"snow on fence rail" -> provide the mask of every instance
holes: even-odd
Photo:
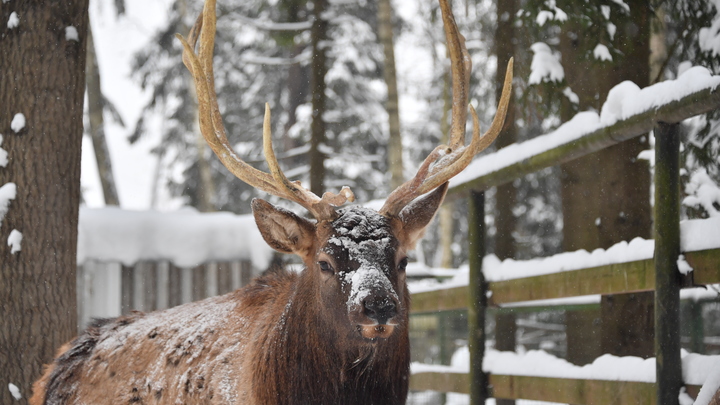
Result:
[[[696,395],[701,381],[690,381],[684,375],[694,362],[689,359],[680,364],[678,325],[680,276],[671,272],[677,271],[680,251],[685,252],[685,260],[694,270],[681,280],[685,285],[720,283],[720,247],[717,220],[677,222],[679,201],[674,199],[679,186],[677,165],[679,145],[676,123],[720,107],[720,76],[711,76],[706,69],[696,67],[687,71],[676,80],[659,83],[640,90],[632,83],[624,82],[612,89],[599,115],[592,112],[581,113],[555,131],[526,142],[512,145],[492,154],[478,158],[450,183],[449,197],[458,197],[470,194],[471,258],[468,281],[453,279],[442,288],[413,286],[412,310],[416,313],[467,308],[470,329],[469,342],[475,359],[464,370],[424,371],[416,364],[411,379],[411,389],[471,393],[474,402],[486,396],[485,387],[492,387],[491,396],[514,399],[528,399],[579,404],[608,404],[612,403],[655,404],[678,402],[678,387],[686,383],[689,394]],[[519,264],[520,269],[508,277],[506,269],[496,273],[488,260],[476,260],[484,256],[483,197],[478,192],[536,171],[575,159],[649,132],[654,129],[662,134],[656,137],[656,164],[655,191],[667,197],[656,200],[655,241],[632,241],[601,252],[593,252],[581,268],[564,266],[562,255],[546,260],[541,274],[526,269],[541,262]],[[598,294],[611,294],[652,290],[663,304],[656,309],[656,355],[664,360],[655,364],[653,382],[608,380],[591,375],[580,378],[549,376],[543,372],[528,376],[483,366],[494,354],[490,351],[485,356],[484,331],[485,314],[488,305]],[[518,263],[504,262],[493,267],[511,267]],[[720,356],[713,356],[714,368],[720,367]],[[593,262],[593,255],[604,256],[605,262]],[[705,385],[717,387],[719,381],[707,381]],[[527,367],[527,357],[519,363]]]
[[[466,169],[451,180],[448,197],[461,197],[471,190],[482,190],[512,181],[516,178],[584,156],[638,136],[649,133],[658,122],[675,123],[720,107],[720,93],[716,90],[720,82],[720,76],[711,76],[705,68],[695,67],[686,71],[678,79],[658,83],[641,90],[633,91],[626,81],[611,90],[600,114],[591,111],[581,112],[552,132],[526,141],[508,146],[494,153],[482,156],[474,160]],[[622,95],[615,89],[622,89],[627,94]]]
[[[113,317],[135,310],[148,311],[166,308],[231,291],[248,283],[252,276],[267,267],[273,254],[271,248],[263,241],[251,215],[240,216],[229,213],[202,213],[189,209],[168,213],[149,211],[132,211],[115,208],[90,209],[82,208],[80,212],[77,263],[78,316],[81,329],[93,317]]]

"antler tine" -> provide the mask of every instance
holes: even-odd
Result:
[[[290,182],[281,170],[273,150],[270,123],[270,108],[266,103],[263,127],[263,146],[266,159],[270,169],[270,174],[254,168],[240,159],[229,143],[219,110],[214,84],[214,73],[212,63],[216,26],[216,0],[207,0],[202,13],[191,30],[187,41],[181,35],[176,34],[183,46],[183,61],[194,79],[198,100],[199,118],[201,132],[213,151],[230,172],[251,186],[282,198],[296,202],[305,208],[319,221],[334,219],[337,215],[333,207],[341,205],[348,201],[353,201],[354,197],[349,188],[344,187],[339,194],[325,193],[321,198],[301,186],[299,182]],[[198,38],[200,42],[198,56],[194,51]]]
[[[441,0],[440,4],[448,52],[451,63],[452,93],[453,95],[451,112],[450,147],[454,149],[464,146],[465,133],[467,117],[467,105],[470,76],[472,69],[472,62],[465,44],[465,39],[463,35],[459,33],[450,5],[447,0]]]
[[[425,160],[415,177],[392,192],[379,213],[388,216],[397,216],[404,207],[414,199],[440,186],[466,168],[475,155],[486,148],[495,140],[503,126],[511,96],[513,63],[513,58],[508,62],[503,90],[496,114],[490,127],[486,133],[480,136],[479,120],[473,106],[469,106],[473,122],[473,136],[470,145],[464,147],[465,125],[467,117],[466,103],[467,99],[471,64],[464,40],[458,31],[447,0],[440,0],[450,56],[453,79],[453,99],[450,147],[444,145],[438,146]]]

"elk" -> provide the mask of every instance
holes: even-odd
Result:
[[[198,94],[201,132],[217,156],[232,173],[253,187],[299,204],[315,218],[311,221],[260,199],[252,201],[253,216],[266,242],[280,252],[298,254],[306,267],[298,273],[280,269],[266,272],[249,285],[228,294],[151,313],[136,312],[113,319],[96,319],[81,335],[61,347],[57,356],[34,386],[33,405],[127,403],[158,404],[405,404],[409,381],[409,352],[408,319],[410,301],[406,281],[407,252],[412,249],[445,197],[449,180],[467,166],[475,154],[487,147],[497,137],[503,125],[511,90],[512,60],[508,66],[501,100],[490,129],[481,137],[477,113],[470,107],[474,127],[470,145],[464,143],[471,62],[463,38],[459,33],[447,0],[440,0],[451,63],[453,94],[450,144],[436,147],[425,159],[414,178],[394,190],[379,211],[356,206],[339,207],[355,199],[349,188],[318,196],[285,177],[274,154],[271,141],[270,110],[266,103],[262,143],[270,173],[259,171],[238,158],[228,140],[216,100],[212,62],[216,17],[215,0],[208,0],[187,40],[178,35],[184,47],[183,60],[193,77]],[[198,55],[194,51],[199,38]]]

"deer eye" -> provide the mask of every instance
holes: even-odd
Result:
[[[403,258],[398,264],[397,268],[399,272],[405,272],[408,263],[408,259],[407,258]]]
[[[331,274],[334,274],[334,268],[328,262],[324,261],[319,261],[318,264],[319,268],[320,266],[321,271]]]

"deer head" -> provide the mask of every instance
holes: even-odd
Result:
[[[202,14],[198,19],[187,40],[178,35],[184,47],[183,60],[194,78],[199,102],[200,128],[206,140],[217,156],[231,172],[251,186],[297,203],[309,211],[315,220],[309,220],[259,199],[253,201],[252,206],[257,225],[267,243],[280,252],[293,253],[301,257],[306,267],[300,278],[298,290],[310,295],[334,321],[345,317],[349,322],[332,322],[338,336],[367,341],[391,337],[397,326],[407,322],[409,296],[406,290],[405,275],[407,252],[413,248],[442,202],[450,179],[465,168],[476,154],[490,145],[502,129],[510,95],[512,76],[512,59],[508,66],[500,104],[490,129],[481,137],[477,112],[470,106],[473,123],[472,142],[465,146],[465,132],[471,62],[463,37],[459,33],[447,0],[440,1],[451,64],[453,93],[450,144],[437,146],[423,162],[414,178],[405,183],[391,193],[379,211],[358,207],[338,208],[354,199],[353,193],[345,186],[338,194],[326,193],[319,197],[298,183],[288,180],[280,168],[272,147],[269,107],[266,103],[263,136],[264,153],[270,169],[268,173],[257,170],[240,159],[228,141],[216,99],[212,62],[216,21],[215,0],[207,0]],[[199,37],[198,54],[194,51]]]

